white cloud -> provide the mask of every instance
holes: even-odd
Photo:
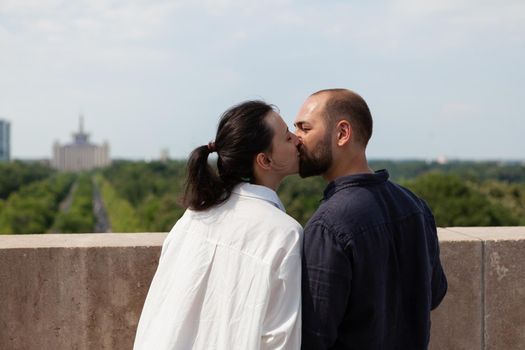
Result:
[[[142,43],[160,35],[167,24],[168,17],[178,7],[178,2],[162,2],[129,1],[120,3],[95,0],[76,1],[72,3],[64,0],[20,1],[5,0],[0,3],[0,12],[6,20],[0,23],[0,49],[4,56],[3,60],[15,65],[23,57],[29,57],[33,66],[50,67],[60,65],[65,66],[83,64],[108,65],[120,70],[140,64],[156,64],[167,61],[167,53],[160,48],[152,47],[144,49]]]
[[[469,0],[427,0],[423,1],[413,0],[393,0],[393,8],[400,13],[408,16],[419,17],[430,16],[454,12],[470,8],[473,2],[478,5],[482,2]]]
[[[474,106],[470,104],[462,102],[449,102],[442,106],[442,114],[448,117],[455,118],[461,118],[463,119],[473,117],[480,114],[480,110]]]
[[[59,8],[66,1],[62,0],[22,0],[24,1],[16,0],[2,0],[0,3],[0,11],[3,15],[20,16],[27,16],[40,15],[44,13],[50,13]]]
[[[403,55],[409,52],[416,58],[422,59],[436,55],[445,56],[450,52],[461,50],[467,47],[497,47],[506,48],[525,44],[525,2],[520,0],[505,1],[485,0],[395,0],[385,2],[381,5],[374,3],[359,4],[344,2],[327,2],[303,6],[293,14],[292,18],[301,18],[304,25],[311,31],[315,30],[326,35],[328,39],[343,45],[347,44],[377,54],[387,56]]]
[[[120,39],[141,39],[157,34],[166,24],[166,20],[175,9],[179,6],[179,2],[167,1],[148,2],[144,1],[128,1],[119,3],[96,0],[88,0],[71,2],[62,0],[22,1],[4,0],[0,5],[0,13],[8,19],[22,25],[18,34],[28,37],[36,37],[40,35],[63,33],[68,33],[73,37],[81,29],[89,29],[91,35],[100,39],[104,37],[116,37]]]
[[[525,28],[525,2],[518,0],[428,0],[424,1],[412,0],[395,0],[393,7],[393,15],[398,16],[402,19],[416,22],[435,21],[435,24],[441,24],[440,30],[447,31],[462,29],[473,33],[480,29],[495,29],[499,32],[503,29],[523,31]]]

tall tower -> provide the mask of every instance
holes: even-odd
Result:
[[[74,143],[78,145],[87,144],[89,143],[89,134],[85,133],[84,130],[84,119],[82,114],[80,114],[79,119],[79,129],[78,133],[74,133],[73,135]]]
[[[10,161],[10,124],[8,121],[0,119],[0,161]]]

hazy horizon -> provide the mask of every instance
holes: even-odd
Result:
[[[440,162],[444,163],[463,162],[488,163],[496,162],[497,163],[512,163],[525,164],[525,158],[478,158],[480,159],[472,158],[447,158],[443,160],[438,157],[436,158],[392,158],[368,157],[369,162],[391,161],[392,162],[425,162],[429,163],[434,162],[438,163]],[[112,161],[148,162],[163,161],[158,157],[148,158],[128,157],[113,157]],[[32,158],[28,157],[24,158],[15,158],[11,157],[11,161],[32,162],[51,161],[52,157]],[[169,157],[168,161],[187,161],[188,157]],[[209,160],[213,161],[212,156]]]

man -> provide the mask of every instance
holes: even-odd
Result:
[[[322,203],[305,227],[303,249],[303,278],[302,289],[303,315],[302,348],[319,350],[328,349],[427,349],[430,335],[430,311],[438,306],[446,293],[447,283],[439,258],[439,246],[434,218],[425,202],[406,189],[389,181],[389,173],[385,170],[374,172],[367,164],[366,147],[372,133],[372,118],[366,102],[356,93],[342,88],[318,91],[310,96],[302,106],[295,121],[296,133],[300,140],[300,175],[304,177],[321,175],[329,184],[325,190]]]

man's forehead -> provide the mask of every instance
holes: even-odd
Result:
[[[309,97],[302,105],[296,118],[296,123],[310,122],[320,117],[325,100],[324,96],[320,95],[314,95]]]

